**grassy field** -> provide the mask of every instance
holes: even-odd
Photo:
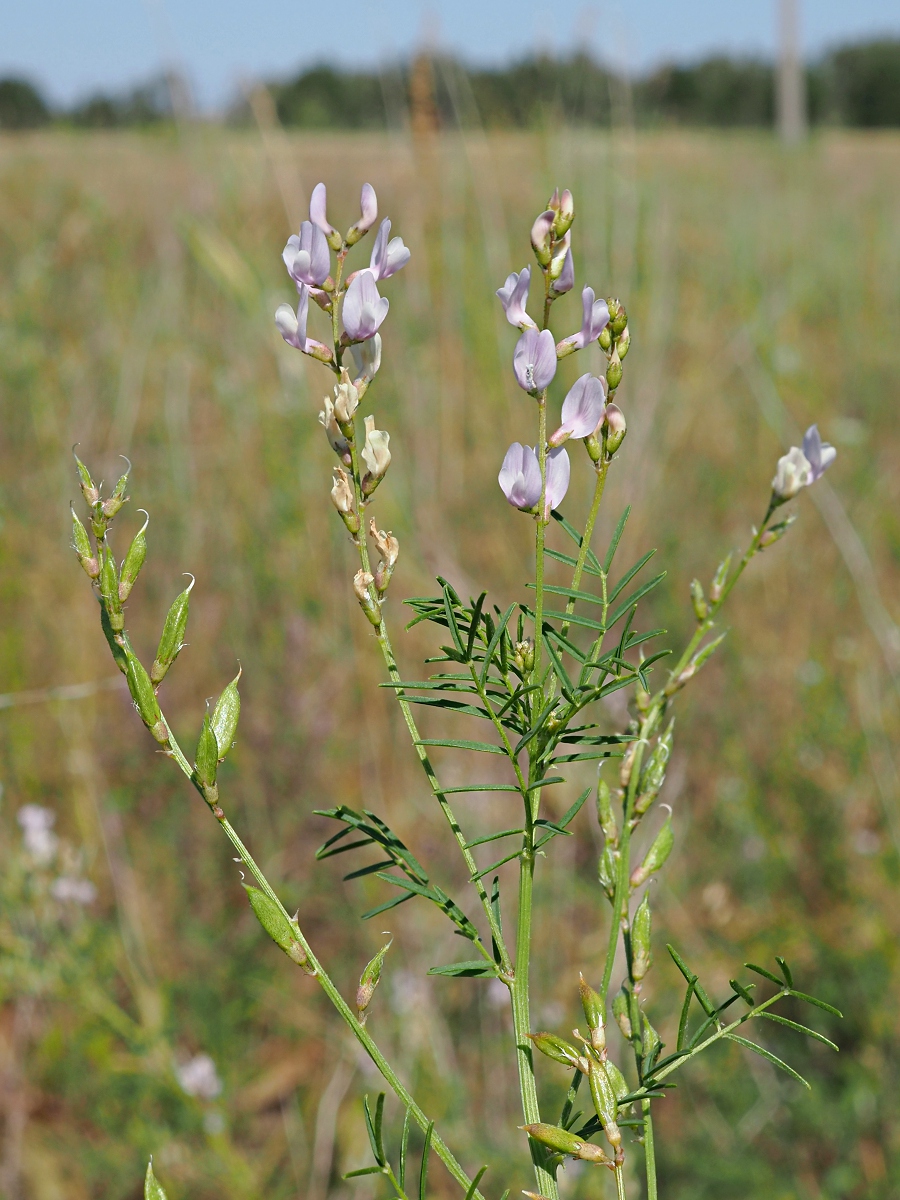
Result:
[[[630,423],[598,541],[629,502],[628,550],[656,547],[669,575],[651,607],[678,644],[692,627],[688,592],[762,517],[776,457],[814,420],[840,454],[826,481],[798,502],[798,525],[749,572],[729,608],[730,639],[679,713],[677,750],[664,797],[675,808],[676,850],[655,896],[657,965],[649,986],[666,1034],[677,1019],[677,979],[663,948],[671,940],[720,987],[744,962],[786,953],[802,986],[841,1007],[840,1056],[794,1043],[791,1060],[813,1083],[812,1094],[734,1047],[713,1053],[659,1108],[662,1195],[668,1200],[888,1200],[900,1191],[900,954],[900,794],[897,770],[900,556],[900,436],[894,407],[900,375],[900,137],[830,134],[787,156],[764,135],[444,135],[439,138],[252,135],[190,128],[175,136],[49,134],[0,139],[0,1095],[0,1194],[7,1200],[124,1200],[135,1196],[150,1152],[174,1200],[376,1199],[374,1184],[339,1177],[368,1161],[361,1100],[379,1088],[318,991],[262,938],[217,824],[146,737],[112,668],[88,585],[69,549],[68,502],[77,495],[70,445],[109,481],[123,452],[133,459],[132,504],[150,511],[149,560],[128,609],[135,643],[149,652],[185,570],[197,575],[187,649],[167,680],[169,712],[187,736],[241,660],[244,706],[237,750],[221,772],[229,812],[348,996],[382,929],[356,916],[386,896],[372,877],[343,884],[341,859],[316,865],[312,852],[333,830],[311,810],[342,802],[379,811],[454,893],[464,884],[438,810],[424,790],[350,589],[354,557],[328,500],[332,455],[316,419],[327,374],[282,344],[271,313],[292,295],[279,254],[320,177],[342,225],[354,217],[360,181],[369,179],[414,257],[393,283],[374,410],[395,454],[377,514],[402,542],[389,611],[407,673],[434,647],[421,628],[404,635],[400,595],[421,594],[436,573],[508,605],[528,576],[530,523],[509,510],[495,482],[502,453],[532,420],[508,367],[514,339],[492,291],[527,261],[527,229],[556,183],[574,189],[576,276],[628,305],[633,343],[620,400]],[[430,910],[411,903],[389,914],[396,939],[371,1021],[470,1169],[489,1161],[488,1194],[527,1187],[512,1066],[495,1053],[507,1014],[487,985],[424,976],[457,951]],[[578,970],[598,972],[608,913],[595,879],[599,835],[587,811],[542,867],[535,989],[538,1026],[571,1027]],[[52,808],[61,842],[56,863],[40,868],[25,854],[16,813],[27,803]],[[198,1053],[213,1057],[223,1090],[205,1101],[180,1088],[176,1069]],[[48,890],[60,869],[97,887],[92,904],[60,904]],[[565,1199],[611,1194],[612,1178],[570,1169],[562,1182]],[[503,820],[502,800],[479,799],[463,810],[473,831]],[[588,473],[576,471],[565,509],[576,520],[587,506]],[[578,301],[560,302],[560,335],[578,327]],[[135,510],[119,517],[117,550],[140,519]],[[451,1180],[435,1165],[431,1189],[449,1197]],[[766,1043],[781,1054],[791,1043],[776,1026]],[[39,691],[90,683],[75,699]],[[559,1077],[546,1072],[546,1094],[556,1105]]]

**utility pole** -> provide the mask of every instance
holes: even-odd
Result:
[[[796,145],[806,137],[807,128],[805,78],[800,51],[799,18],[799,0],[778,0],[779,12],[779,55],[777,85],[777,127],[781,141],[787,145]]]

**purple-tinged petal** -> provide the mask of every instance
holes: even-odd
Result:
[[[596,431],[604,417],[608,388],[605,381],[587,373],[576,381],[563,402],[561,418],[562,424],[549,440],[552,447],[559,446],[570,437],[581,439],[589,436]]]
[[[297,315],[289,304],[280,304],[277,309],[274,318],[277,327],[286,343],[294,348],[305,349],[305,334],[301,342],[299,331]]]
[[[541,265],[546,267],[550,263],[551,253],[552,229],[556,213],[552,209],[548,209],[535,220],[531,233],[531,242],[538,260]]]
[[[549,450],[546,461],[545,519],[548,519],[551,511],[559,506],[564,498],[568,489],[570,477],[570,462],[564,446]]]
[[[539,331],[535,328],[527,328],[519,339],[514,353],[513,366],[517,381],[524,390],[531,392],[540,390],[547,386],[555,374],[557,361],[556,350],[552,335],[549,330]]]
[[[370,269],[364,269],[355,276],[348,287],[344,300],[342,314],[344,328],[350,341],[362,341],[372,337],[376,332],[385,318],[389,309],[389,301],[379,295],[374,274]]]
[[[377,235],[370,260],[370,267],[376,279],[380,280],[388,278],[404,267],[411,257],[411,253],[399,236],[388,241],[391,228],[391,221],[386,218],[382,222]]]
[[[583,290],[582,296],[583,304],[583,318],[581,330],[563,340],[561,347],[570,346],[577,350],[582,349],[598,338],[603,329],[609,323],[609,311],[606,301],[602,299],[595,301],[593,289],[587,286]]]
[[[363,233],[368,231],[374,224],[377,219],[378,210],[376,193],[370,183],[364,183],[361,190],[360,204],[361,218],[356,227]]]
[[[335,231],[328,221],[326,215],[326,188],[324,183],[319,182],[311,194],[309,215],[310,221],[320,229],[326,237],[332,235]]]
[[[553,291],[558,295],[562,295],[570,291],[574,285],[574,262],[571,248],[567,248],[563,266],[558,279],[553,283]]]
[[[308,220],[301,224],[299,237],[293,234],[289,239],[283,252],[283,259],[291,277],[298,284],[305,284],[311,287],[317,287],[324,282],[328,275],[330,267],[330,257],[327,240],[322,230]]]
[[[799,447],[791,447],[789,451],[778,460],[775,476],[772,481],[773,494],[778,498],[778,503],[783,503],[797,495],[800,490],[812,482],[812,466],[804,453]]]
[[[521,273],[511,273],[507,278],[505,285],[497,290],[496,294],[500,300],[509,324],[519,328],[535,328],[535,323],[525,310],[530,286],[530,267],[525,266]]]
[[[835,448],[828,443],[822,442],[817,426],[813,424],[806,432],[803,439],[803,453],[810,464],[810,484],[816,482],[835,459],[837,452]]]
[[[540,500],[542,485],[539,462],[534,449],[514,442],[509,448],[504,459],[498,478],[501,489],[510,504],[520,509],[527,511],[534,509]]]

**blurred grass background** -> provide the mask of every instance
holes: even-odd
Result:
[[[771,1031],[766,1042],[813,1080],[812,1094],[734,1048],[709,1053],[658,1108],[662,1193],[671,1200],[885,1198],[900,1188],[898,961],[900,804],[895,756],[900,649],[892,619],[900,577],[900,444],[894,407],[900,364],[900,135],[829,132],[788,153],[762,133],[283,134],[263,118],[261,134],[192,127],[147,134],[43,133],[0,139],[0,818],[0,1098],[3,1121],[1,1193],[8,1200],[135,1198],[149,1153],[172,1197],[375,1200],[375,1185],[339,1175],[369,1162],[360,1098],[380,1088],[315,986],[265,941],[246,903],[226,840],[171,764],[156,755],[114,673],[88,586],[69,548],[68,502],[77,495],[70,445],[107,481],[132,457],[132,501],[113,531],[120,556],[146,507],[150,557],[127,610],[134,641],[147,656],[185,570],[197,574],[186,650],[165,683],[165,708],[191,746],[204,705],[243,664],[243,711],[236,750],[222,771],[223,805],[348,995],[387,927],[396,935],[370,1024],[468,1169],[489,1161],[488,1195],[528,1186],[503,998],[479,981],[426,979],[426,968],[459,956],[441,921],[414,901],[365,926],[357,914],[388,896],[377,880],[340,881],[362,859],[314,863],[313,849],[334,831],[311,810],[342,802],[382,814],[452,895],[464,896],[464,875],[381,680],[376,649],[351,595],[352,553],[328,500],[332,455],[316,419],[328,374],[283,345],[271,318],[291,293],[279,256],[315,182],[327,180],[332,221],[350,223],[365,178],[413,251],[412,264],[385,288],[392,304],[373,407],[395,455],[373,512],[402,542],[389,611],[408,678],[435,644],[427,632],[402,633],[401,595],[422,593],[436,572],[503,605],[523,596],[532,525],[508,509],[495,478],[507,442],[533,436],[533,413],[508,370],[514,340],[492,291],[530,259],[527,230],[555,184],[574,189],[577,279],[627,303],[633,342],[620,397],[630,432],[611,478],[599,545],[627,502],[635,505],[622,555],[657,546],[669,577],[651,607],[676,646],[690,634],[689,580],[709,576],[763,515],[776,457],[813,420],[840,454],[825,483],[798,501],[799,525],[755,564],[728,607],[732,634],[696,689],[679,700],[677,749],[663,799],[674,806],[678,846],[654,895],[657,966],[646,989],[657,1026],[673,1041],[679,991],[663,945],[672,940],[712,987],[724,987],[743,961],[785,952],[801,985],[843,1008],[839,1057]],[[540,869],[534,1025],[563,1032],[577,1022],[577,971],[599,975],[608,913],[596,882],[597,833],[587,808]],[[25,852],[16,813],[28,803],[53,809],[61,847],[43,867]],[[470,837],[508,823],[507,800],[486,794],[458,805]],[[218,1096],[188,1096],[177,1073],[199,1054],[211,1055],[223,1088]],[[83,907],[54,897],[61,871],[93,881],[98,898]],[[611,1177],[569,1168],[564,1196],[610,1195]],[[586,509],[589,473],[576,454],[566,513],[576,524]],[[559,336],[579,327],[580,305],[571,298],[554,313]],[[567,1080],[548,1063],[541,1087],[555,1110]],[[450,755],[441,765],[447,784],[469,780],[473,767]],[[547,802],[561,812],[578,792],[574,774]],[[77,700],[39,691],[93,682]],[[442,1197],[454,1189],[438,1163],[430,1187]],[[500,871],[511,921],[513,864]]]

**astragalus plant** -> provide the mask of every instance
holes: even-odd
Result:
[[[437,626],[438,643],[426,679],[401,677],[384,611],[400,545],[369,513],[391,464],[390,433],[378,429],[368,401],[382,358],[381,328],[390,307],[378,288],[408,263],[409,251],[383,220],[368,263],[351,269],[349,254],[377,222],[377,196],[368,184],[362,188],[360,218],[343,236],[328,222],[324,184],[311,197],[310,217],[285,247],[284,260],[299,295],[296,308],[282,304],[274,317],[286,344],[321,362],[335,378],[319,418],[336,456],[331,498],[360,559],[352,586],[364,620],[371,625],[415,754],[469,874],[471,903],[450,894],[376,813],[340,804],[322,813],[341,826],[317,853],[320,858],[367,849],[377,856],[351,874],[376,874],[387,896],[366,918],[408,901],[435,904],[471,948],[467,959],[433,966],[429,974],[497,981],[508,990],[522,1110],[523,1149],[534,1165],[535,1195],[557,1200],[559,1167],[572,1158],[609,1169],[620,1199],[642,1174],[647,1197],[658,1196],[652,1110],[678,1073],[717,1041],[734,1041],[805,1084],[792,1068],[746,1034],[751,1024],[770,1020],[833,1046],[823,1035],[773,1010],[786,997],[840,1014],[796,988],[789,966],[779,957],[776,971],[752,964],[724,998],[712,998],[674,945],[665,947],[686,982],[680,1019],[664,1043],[644,1005],[643,986],[652,964],[649,880],[664,867],[675,839],[671,810],[659,800],[673,743],[677,693],[696,680],[723,638],[718,619],[729,594],[753,558],[782,538],[793,521],[780,508],[821,475],[836,454],[814,428],[778,462],[763,518],[739,558],[724,557],[706,590],[697,579],[690,585],[696,631],[681,651],[660,647],[664,630],[643,627],[640,602],[664,580],[664,572],[647,578],[652,552],[623,568],[616,557],[629,510],[623,512],[606,547],[591,545],[608,475],[627,454],[626,415],[616,401],[632,339],[624,305],[583,288],[580,329],[559,339],[550,329],[558,301],[574,289],[573,196],[556,191],[530,232],[536,267],[511,274],[497,293],[509,323],[520,332],[511,363],[521,394],[522,438],[503,455],[498,482],[509,504],[534,523],[534,576],[521,598],[501,611],[485,593],[467,599],[442,577],[433,595],[409,598],[412,622]],[[464,1147],[452,1151],[379,1048],[366,1022],[390,943],[365,967],[355,996],[343,997],[303,931],[303,920],[281,901],[227,817],[216,771],[232,747],[239,717],[239,673],[204,716],[192,759],[178,745],[160,703],[160,688],[184,644],[192,582],[171,605],[153,661],[145,667],[126,631],[126,607],[146,555],[146,519],[118,566],[109,541],[109,526],[127,500],[127,472],[105,499],[84,463],[77,461],[89,527],[73,513],[75,550],[96,591],[104,634],[144,724],[205,800],[253,881],[245,883],[250,905],[270,938],[325,992],[406,1111],[389,1151],[382,1094],[364,1109],[374,1163],[356,1174],[380,1174],[399,1199],[426,1192],[428,1156],[436,1154],[470,1200],[477,1197],[485,1167],[473,1172]],[[591,800],[605,841],[598,865],[598,906],[609,914],[608,950],[596,978],[572,978],[580,994],[585,1024],[566,1035],[533,1029],[530,1013],[533,891],[540,878],[540,863]],[[471,840],[453,810],[455,793],[508,793],[508,827]],[[605,374],[582,373],[559,404],[553,384],[560,361],[597,342],[606,357]],[[571,469],[570,449],[595,482],[585,521],[575,525],[562,512]],[[542,800],[547,788],[568,790],[567,775],[579,763],[597,763],[596,782],[575,795],[561,819],[551,819]],[[431,760],[431,747],[444,747],[471,757],[471,782],[444,787]],[[558,1110],[540,1111],[535,1075],[544,1058],[562,1080]],[[421,737],[415,713],[421,705],[440,710],[449,727],[440,738]],[[628,688],[630,717],[625,728],[613,728],[605,697]],[[417,1179],[412,1183],[407,1151],[413,1123],[426,1134]],[[518,893],[501,898],[499,867],[518,862]],[[478,774],[483,754],[504,760],[506,782]],[[568,586],[547,583],[548,559],[569,573]],[[310,308],[322,310],[322,341],[310,337]],[[619,1026],[627,1053],[614,1057],[623,1042],[606,1038],[610,1018]],[[622,1169],[632,1154],[644,1161],[643,1173]],[[164,1195],[150,1169],[147,1195]],[[483,722],[481,740],[471,737],[473,721]]]

